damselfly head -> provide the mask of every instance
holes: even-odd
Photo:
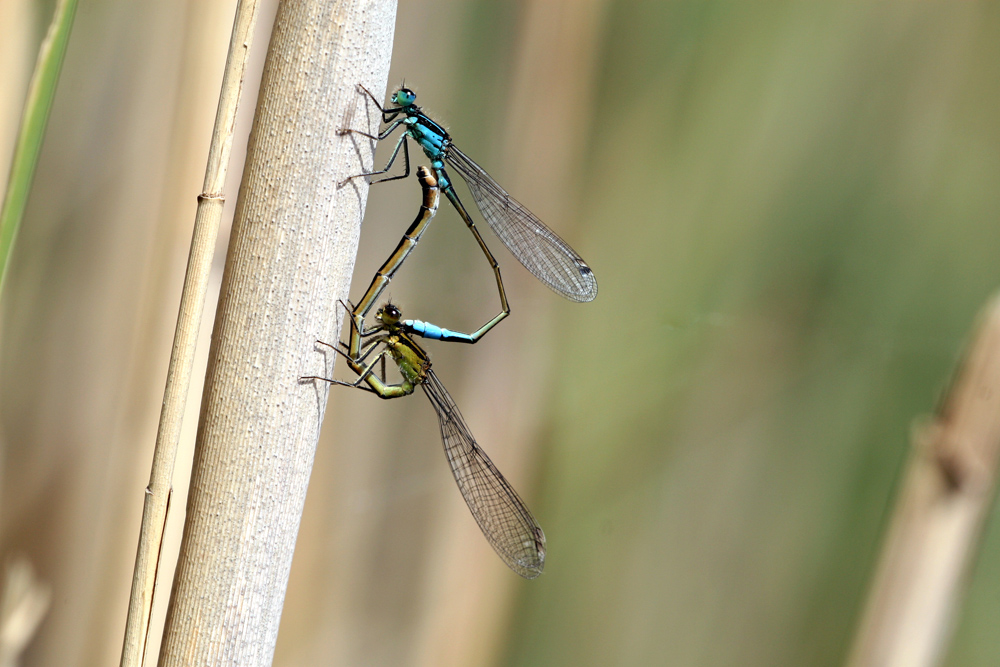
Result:
[[[392,97],[393,103],[399,106],[410,106],[415,102],[416,95],[413,91],[404,87],[402,87],[394,93]]]
[[[400,309],[392,303],[386,303],[377,311],[376,316],[377,319],[384,324],[389,326],[397,324],[400,320],[402,316]]]

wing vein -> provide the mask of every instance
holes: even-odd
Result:
[[[426,381],[421,384],[438,415],[445,452],[456,482],[465,501],[487,540],[505,563],[518,574],[529,579],[537,577],[542,571],[545,557],[544,534],[524,503],[476,441],[453,400],[432,370],[428,370]]]
[[[593,300],[597,293],[597,282],[592,270],[573,249],[529,210],[508,194],[489,174],[452,144],[448,148],[446,160],[465,180],[482,214],[494,232],[520,262],[543,283],[570,300],[584,302]]]

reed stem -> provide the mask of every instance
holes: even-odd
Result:
[[[160,656],[161,667],[195,664],[269,665],[272,659],[291,562],[329,386],[299,380],[304,375],[330,375],[335,360],[314,343],[317,339],[336,340],[343,312],[335,303],[347,296],[367,194],[363,178],[338,188],[338,183],[370,166],[372,145],[337,133],[344,126],[376,128],[380,117],[357,90],[359,82],[383,95],[388,74],[395,15],[394,0],[281,0],[270,43],[236,211],[210,353],[184,531]]]

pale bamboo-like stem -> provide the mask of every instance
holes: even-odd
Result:
[[[1000,298],[995,298],[984,310],[966,356],[937,415],[930,424],[915,431],[915,445],[902,482],[898,500],[848,664],[852,667],[929,667],[941,662],[953,630],[955,612],[961,601],[995,489],[1000,458]]]
[[[188,262],[167,376],[149,482],[146,490],[120,665],[124,667],[140,667],[143,663],[157,576],[159,559],[171,490],[171,483],[189,388],[210,273],[224,202],[222,191],[227,173],[238,107],[258,13],[259,0],[239,0],[237,7],[210,147],[202,193],[199,197]]]
[[[383,94],[388,74],[395,14],[395,0],[281,0],[270,43],[234,223],[210,353],[183,539],[161,648],[160,667],[196,664],[252,667],[271,664],[293,552],[328,390],[326,383],[300,382],[301,375],[330,375],[335,360],[314,341],[336,340],[342,313],[335,301],[347,295],[368,188],[360,178],[340,187],[338,183],[370,165],[371,142],[336,134],[343,126],[374,131],[380,117],[357,89],[359,82]]]

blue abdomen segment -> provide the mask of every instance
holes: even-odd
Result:
[[[443,160],[439,159],[433,159],[431,165],[435,172],[438,181],[439,189],[444,192],[448,192],[450,190],[454,192],[451,182],[447,174]]]
[[[425,338],[444,341],[474,343],[474,339],[468,334],[460,332],[456,332],[442,328],[430,323],[418,320],[403,320],[402,325],[407,331],[418,335]]]

